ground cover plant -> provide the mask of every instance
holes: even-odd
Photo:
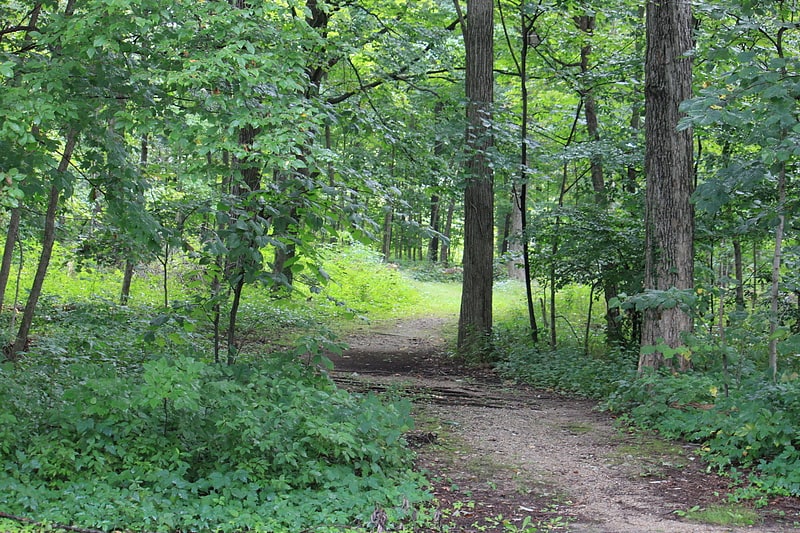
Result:
[[[0,395],[4,404],[1,501],[7,512],[52,523],[76,523],[101,529],[170,530],[279,530],[366,523],[374,506],[399,508],[404,499],[415,503],[425,498],[420,481],[410,470],[409,456],[401,441],[402,433],[413,427],[407,404],[386,405],[373,396],[357,398],[337,389],[326,377],[285,358],[233,367],[212,365],[187,357],[149,359],[137,370],[122,372],[110,363],[75,363],[60,367],[3,368]]]
[[[402,435],[413,427],[409,402],[348,393],[335,385],[325,373],[324,349],[342,349],[321,320],[351,320],[357,313],[331,314],[330,309],[359,308],[362,313],[393,314],[420,298],[412,287],[403,285],[398,273],[366,257],[364,250],[355,250],[356,259],[331,255],[330,269],[346,287],[365,287],[357,294],[320,292],[318,299],[278,297],[253,289],[243,304],[241,327],[248,342],[236,365],[213,364],[207,316],[191,297],[191,291],[176,285],[172,307],[159,306],[158,283],[148,290],[147,273],[141,273],[137,289],[137,304],[121,305],[107,298],[107,279],[115,279],[113,273],[88,270],[62,274],[63,296],[51,292],[42,302],[42,315],[24,359],[0,366],[0,402],[4,406],[0,434],[0,507],[5,513],[44,524],[72,524],[95,529],[226,531],[352,530],[367,527],[376,508],[386,513],[385,523],[408,523],[413,509],[429,498],[426,481],[412,470],[411,456]],[[362,268],[347,270],[348,260]],[[5,312],[2,319],[13,320],[13,313]]]

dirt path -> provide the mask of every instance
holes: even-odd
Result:
[[[440,524],[450,531],[515,531],[502,525],[499,515],[518,528],[527,516],[543,530],[601,533],[705,533],[750,531],[769,532],[798,531],[794,526],[800,522],[800,508],[796,500],[784,501],[768,510],[757,525],[739,528],[704,525],[681,520],[680,513],[696,506],[707,508],[725,503],[726,480],[706,473],[691,448],[620,431],[606,414],[597,412],[593,403],[530,390],[498,380],[488,372],[478,373],[455,366],[446,356],[442,329],[448,322],[443,319],[418,319],[365,328],[346,339],[351,348],[340,357],[334,357],[336,380],[355,390],[389,390],[409,396],[414,401],[419,429],[408,437],[410,444],[418,448],[419,465],[432,480],[441,509]]]

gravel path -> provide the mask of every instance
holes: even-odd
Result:
[[[446,356],[442,328],[448,323],[443,319],[418,319],[364,328],[348,337],[351,348],[341,357],[334,357],[336,379],[352,389],[393,390],[407,395],[415,401],[419,421],[428,441],[437,440],[448,446],[422,446],[419,451],[424,467],[450,484],[457,479],[462,497],[475,499],[477,504],[454,531],[506,531],[499,526],[495,529],[471,528],[501,509],[518,524],[524,515],[534,516],[544,529],[592,533],[663,533],[771,532],[798,531],[791,525],[800,523],[800,513],[745,528],[709,526],[683,521],[677,513],[695,506],[708,507],[724,502],[726,480],[704,472],[691,447],[671,444],[616,429],[610,417],[596,411],[594,403],[526,389],[457,367]],[[454,490],[441,483],[438,493],[442,500],[454,501]]]

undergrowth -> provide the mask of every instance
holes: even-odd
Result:
[[[616,349],[600,354],[587,354],[581,348],[569,345],[555,350],[544,349],[533,345],[526,331],[522,331],[516,327],[504,329],[497,328],[493,341],[493,349],[497,359],[496,368],[503,376],[543,389],[560,391],[587,398],[602,399],[616,391],[620,378],[633,377],[636,369],[636,354],[622,349]]]
[[[641,427],[656,430],[665,437],[700,443],[702,456],[714,468],[746,483],[733,497],[759,497],[763,495],[800,496],[800,434],[796,431],[800,423],[800,382],[788,375],[784,381],[773,382],[764,376],[755,375],[728,389],[727,396],[723,390],[724,375],[690,372],[677,375],[667,373],[644,376],[640,379],[620,382],[617,389],[604,403],[607,409],[621,413],[630,421]]]
[[[335,346],[335,335],[322,324],[346,320],[359,313],[387,316],[409,309],[421,296],[398,274],[361,250],[351,250],[344,259],[332,252],[325,265],[337,281],[301,298],[276,298],[265,289],[246,290],[241,309],[240,332],[247,350],[234,367],[213,364],[209,316],[179,284],[170,287],[170,308],[163,308],[162,286],[141,271],[129,306],[112,301],[117,275],[90,269],[57,271],[58,282],[42,298],[31,346],[20,363],[0,365],[0,509],[34,528],[57,524],[106,530],[187,531],[372,531],[377,511],[384,526],[415,528],[414,511],[421,513],[429,496],[426,481],[413,470],[403,434],[413,426],[408,403],[349,393],[339,388],[316,366],[324,349]],[[1,318],[11,324],[14,315],[6,310]],[[77,284],[90,290],[75,291]]]
[[[181,356],[148,360],[137,369],[124,370],[108,362],[82,362],[60,365],[37,363],[19,367],[4,365],[0,371],[0,401],[5,406],[0,418],[0,509],[48,523],[73,524],[102,529],[228,531],[240,530],[285,531],[328,526],[366,525],[375,507],[387,509],[392,520],[400,520],[407,516],[408,502],[417,503],[427,499],[424,481],[411,471],[410,456],[402,434],[413,426],[408,402],[385,403],[374,396],[357,397],[337,388],[327,377],[283,356],[258,363],[226,367]]]

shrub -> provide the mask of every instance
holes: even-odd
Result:
[[[704,374],[691,372],[686,374],[656,374],[636,380],[621,382],[618,391],[610,396],[605,405],[608,409],[626,413],[635,424],[658,431],[667,438],[683,439],[700,443],[703,455],[709,463],[723,471],[746,472],[754,487],[768,494],[800,495],[800,436],[796,429],[800,424],[800,384],[796,379],[775,383],[762,376],[752,376],[731,390],[727,397],[723,392],[723,374]]]
[[[384,403],[374,396],[356,397],[336,388],[328,378],[281,356],[259,364],[228,367],[207,364],[185,357],[148,360],[138,371],[123,372],[108,363],[75,363],[49,378],[48,387],[29,378],[39,370],[4,367],[0,375],[0,401],[3,405],[0,454],[0,506],[7,512],[40,520],[106,529],[229,531],[238,530],[285,531],[336,525],[365,524],[375,507],[401,510],[403,501],[417,502],[426,498],[422,479],[412,472],[402,434],[412,426],[409,403]]]
[[[624,350],[613,350],[601,356],[589,355],[575,347],[567,347],[553,351],[539,350],[527,343],[509,342],[500,337],[496,339],[494,347],[499,359],[496,367],[501,374],[536,387],[566,392],[593,399],[605,398],[615,390],[617,381],[623,376],[631,376],[636,370],[635,354]]]

